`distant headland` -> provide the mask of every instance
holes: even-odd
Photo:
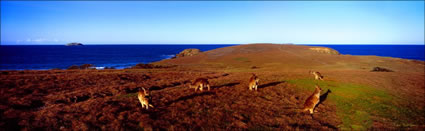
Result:
[[[70,43],[67,43],[66,46],[83,46],[83,44],[81,43],[74,42]]]

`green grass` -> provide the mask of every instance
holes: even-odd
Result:
[[[415,119],[412,113],[411,115],[411,110],[403,107],[396,106],[400,100],[396,97],[386,92],[386,91],[362,85],[358,85],[349,83],[344,83],[328,81],[316,81],[312,79],[299,79],[295,80],[288,80],[288,83],[294,84],[302,91],[314,91],[314,85],[317,84],[322,88],[322,94],[326,92],[329,88],[332,92],[328,95],[327,99],[336,104],[337,108],[337,115],[341,118],[343,123],[339,127],[340,129],[345,130],[365,130],[371,127],[373,122],[372,120],[372,116],[375,118],[384,118],[388,121],[383,122],[392,122],[395,126],[406,125],[410,125],[404,120],[398,118],[411,119]]]

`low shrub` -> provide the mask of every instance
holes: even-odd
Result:
[[[373,72],[394,72],[392,70],[380,67],[375,67],[370,71]]]

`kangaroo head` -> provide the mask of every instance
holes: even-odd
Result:
[[[318,91],[322,91],[322,89],[317,85],[315,85],[316,90]]]
[[[145,96],[149,96],[150,93],[148,89],[147,91],[146,89],[142,87],[142,88],[144,92]]]
[[[189,88],[196,88],[195,83],[188,83]]]
[[[254,78],[254,80],[257,80],[258,78],[253,72],[252,74],[252,78]]]

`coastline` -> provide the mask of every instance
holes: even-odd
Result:
[[[97,65],[94,63],[84,63],[87,64],[93,64],[98,67],[95,67],[98,69],[110,67],[114,67],[116,69],[122,69],[129,68],[137,64],[142,63],[146,64],[153,63],[163,60],[170,59],[176,55],[174,53],[173,55],[167,54],[162,54],[160,59],[156,61],[139,62],[123,63],[117,63],[111,64],[113,63]],[[339,50],[337,49],[339,48],[332,48],[334,49],[341,53],[341,55],[363,56],[368,57],[373,57],[373,56],[386,58],[401,59],[410,61],[414,61],[423,62],[425,58],[415,57],[417,59],[411,58],[409,58],[411,59],[399,57],[378,55],[369,55],[364,53],[360,53],[353,55],[352,51]],[[340,48],[342,47],[347,48],[347,46],[372,46],[370,45],[342,45],[344,46],[339,45],[335,45],[317,44],[296,44],[294,45],[305,46],[314,46],[327,47],[331,48],[336,46],[336,47],[340,46]],[[0,71],[15,70],[21,70],[19,71],[26,70],[45,70],[60,69],[57,67],[50,67],[52,68],[33,69],[35,68],[9,69],[0,69]],[[188,46],[188,44],[164,44],[165,46],[167,45]],[[375,46],[395,46],[393,45],[372,45]],[[117,45],[106,45],[104,43],[103,46],[119,46]],[[92,45],[89,44],[84,46],[99,46],[97,45]],[[140,45],[154,45],[152,44],[137,44]],[[221,44],[210,44],[213,45],[223,45]],[[238,45],[235,45],[230,44],[228,45],[236,46]],[[14,45],[5,45],[8,46],[16,46]],[[57,46],[64,46],[62,45],[54,45]],[[415,45],[418,46],[425,46],[423,45]],[[198,46],[200,45],[193,44],[193,45]],[[44,46],[50,46],[48,45],[41,45]],[[67,69],[65,68],[59,68],[62,69]],[[245,45],[243,44],[238,44],[241,45]],[[279,45],[283,45],[281,44],[276,44]],[[136,45],[131,45],[134,46],[138,46]],[[206,51],[210,51],[208,50],[203,50]],[[125,46],[127,45],[122,45]],[[210,49],[213,50],[215,49]]]
[[[88,124],[98,127],[112,127],[133,129],[140,128],[160,128],[195,129],[203,127],[212,128],[228,123],[224,128],[245,129],[261,126],[267,127],[270,121],[276,122],[276,128],[289,129],[298,129],[298,126],[287,126],[304,124],[311,128],[324,130],[335,129],[380,129],[423,129],[423,122],[425,118],[423,114],[425,81],[424,72],[425,62],[415,62],[402,59],[386,58],[375,56],[363,56],[341,55],[312,50],[310,46],[279,45],[267,44],[257,44],[225,47],[206,51],[197,55],[157,61],[150,63],[159,66],[150,68],[101,70],[82,69],[74,70],[50,70],[0,71],[0,86],[5,87],[0,89],[0,99],[5,100],[0,105],[0,110],[4,115],[0,121],[11,123],[0,125],[6,128],[23,129],[43,128],[58,129],[64,126],[75,129]],[[327,98],[317,108],[317,112],[314,116],[321,119],[311,119],[311,114],[293,114],[294,110],[298,109],[312,92],[316,83],[322,88],[324,93],[328,92]],[[143,110],[137,100],[137,92],[141,86],[151,91],[153,108]],[[208,78],[212,87],[211,91],[196,92],[192,89],[188,88],[188,84],[198,78]],[[254,92],[247,89],[249,77],[254,72],[260,79],[258,90]],[[318,81],[308,72],[312,70],[319,71],[324,75],[324,81]],[[386,72],[379,72],[371,71],[376,68],[384,70],[391,70]],[[398,123],[406,123],[408,127]]]

